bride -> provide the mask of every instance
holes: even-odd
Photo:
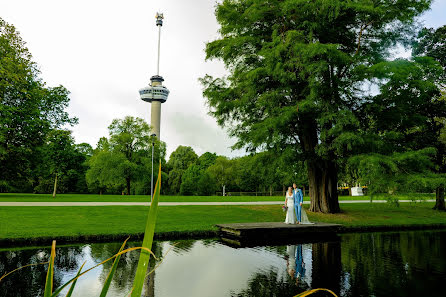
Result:
[[[287,208],[286,214],[286,218],[284,223],[289,224],[296,224],[296,219],[294,207],[294,202],[292,189],[293,188],[289,187],[285,198],[285,205]]]

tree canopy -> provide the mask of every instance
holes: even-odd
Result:
[[[411,40],[415,18],[429,8],[431,0],[388,0],[378,1],[360,0],[356,1],[324,0],[307,1],[293,0],[251,0],[245,1],[225,0],[216,5],[216,17],[219,24],[221,37],[207,44],[206,51],[207,59],[221,59],[229,71],[228,77],[218,78],[207,76],[202,79],[204,93],[213,115],[219,124],[228,126],[231,135],[237,138],[236,148],[245,147],[248,151],[265,150],[292,150],[297,158],[306,162],[310,187],[311,204],[310,211],[338,212],[337,184],[338,160],[357,154],[358,146],[364,144],[364,136],[360,129],[360,122],[367,118],[361,108],[372,93],[364,86],[375,79],[384,79],[371,69],[389,61],[391,50],[398,44],[408,45]]]
[[[25,184],[32,179],[31,174],[33,170],[37,165],[38,160],[36,148],[44,144],[47,133],[53,129],[59,129],[66,124],[71,125],[77,122],[77,118],[71,118],[65,110],[69,103],[68,90],[62,86],[49,87],[39,78],[40,72],[24,42],[14,27],[0,18],[0,169],[0,185],[7,189],[13,189],[20,184]]]
[[[102,191],[106,189],[112,190],[112,192],[121,191],[125,188],[127,195],[134,193],[150,193],[151,170],[152,140],[154,143],[154,158],[155,166],[160,161],[165,164],[165,143],[151,137],[150,126],[142,119],[128,116],[123,119],[114,119],[109,127],[109,139],[104,137],[99,140],[97,148],[89,162],[90,168],[87,173],[87,180],[91,189]],[[132,183],[135,183],[137,188],[132,190]],[[154,172],[154,178],[156,178],[156,172]]]

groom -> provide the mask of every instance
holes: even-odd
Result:
[[[293,185],[293,189],[294,187],[293,194],[294,205],[296,216],[296,218],[299,225],[301,222],[301,210],[303,202],[303,195],[301,189],[298,189],[296,184],[294,182]]]

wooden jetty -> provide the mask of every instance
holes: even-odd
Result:
[[[235,246],[251,246],[267,244],[286,244],[286,242],[305,242],[326,241],[330,241],[337,238],[337,234],[341,227],[339,224],[318,223],[308,224],[297,224],[295,225],[278,222],[264,222],[262,223],[245,223],[223,224],[218,224],[220,238],[225,242]]]

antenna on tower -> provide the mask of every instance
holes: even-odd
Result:
[[[163,24],[163,21],[164,17],[162,13],[158,13],[157,11],[155,18],[156,16],[156,26],[157,26],[159,30],[158,35],[158,53],[157,70],[157,75],[159,75],[159,71],[160,55],[160,46],[161,32],[161,28]]]

